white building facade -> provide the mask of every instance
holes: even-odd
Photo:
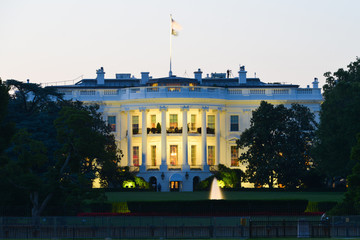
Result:
[[[129,166],[130,170],[136,172],[138,177],[142,177],[152,185],[161,186],[161,191],[193,191],[194,185],[212,175],[220,163],[231,168],[246,169],[237,160],[241,152],[236,148],[236,141],[244,130],[249,127],[253,109],[257,109],[262,100],[275,104],[283,104],[288,107],[293,103],[297,103],[307,106],[318,117],[322,97],[317,79],[314,80],[312,88],[301,88],[297,85],[281,84],[277,83],[269,84],[263,83],[257,78],[247,78],[245,68],[240,66],[239,76],[231,78],[224,73],[216,73],[204,78],[200,69],[194,73],[194,78],[187,78],[172,76],[161,78],[151,78],[148,72],[141,73],[141,79],[134,78],[129,74],[116,74],[116,78],[106,79],[104,69],[100,68],[95,79],[84,79],[74,85],[57,86],[58,91],[64,93],[64,98],[99,104],[104,118],[112,128],[119,148],[124,154],[121,161],[121,166]]]

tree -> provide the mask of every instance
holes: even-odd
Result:
[[[258,109],[254,110],[250,123],[250,127],[243,132],[237,142],[238,147],[246,151],[240,155],[239,160],[246,165],[245,175],[249,182],[253,183],[257,186],[262,186],[266,185],[272,188],[276,182],[288,188],[292,188],[300,185],[304,176],[309,168],[310,158],[310,150],[316,126],[314,116],[307,107],[297,104],[292,104],[290,109],[282,105],[275,106],[269,103],[262,101]]]
[[[86,199],[95,197],[91,194],[91,183],[97,175],[105,179],[106,173],[102,172],[101,167],[106,165],[107,169],[116,168],[120,159],[116,146],[115,140],[109,128],[98,111],[99,106],[93,105],[85,105],[80,102],[63,101],[59,94],[50,89],[44,89],[35,84],[24,84],[13,80],[8,83],[16,90],[16,94],[10,101],[9,106],[11,114],[7,117],[7,121],[16,123],[17,131],[9,148],[6,161],[1,162],[1,181],[21,190],[28,195],[32,205],[32,216],[37,217],[43,213],[48,205],[64,207],[80,206]]]
[[[345,196],[344,200],[336,206],[331,210],[331,214],[336,215],[356,215],[360,214],[360,132],[357,136],[357,144],[352,148],[351,153],[351,159],[356,163],[352,169],[352,173],[348,175],[347,180],[348,187]]]
[[[324,92],[324,102],[321,107],[320,116],[320,123],[317,132],[317,139],[314,150],[315,160],[319,167],[319,170],[329,178],[327,179],[332,179],[337,176],[341,176],[345,178],[351,171],[355,163],[350,157],[351,148],[356,144],[356,133],[360,132],[359,115],[360,117],[360,60],[358,57],[355,62],[350,63],[347,67],[347,70],[341,69],[333,73],[328,72],[323,75],[326,77],[326,83],[323,88]]]
[[[6,117],[9,99],[9,87],[2,83],[1,77],[0,79],[0,134],[0,163],[1,161],[3,151],[7,148],[9,144],[14,131],[12,125],[4,121]]]

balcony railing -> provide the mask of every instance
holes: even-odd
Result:
[[[141,134],[142,133],[142,129],[140,128],[136,128],[132,129],[133,136],[134,135]]]
[[[160,129],[156,128],[147,128],[147,134],[161,134],[161,127]]]
[[[178,128],[177,127],[173,128],[169,128],[166,130],[168,134],[169,133],[182,133],[182,128]]]
[[[147,165],[146,168],[147,171],[159,171],[160,170],[160,166],[158,165]]]
[[[181,170],[182,169],[182,165],[168,165],[168,170]]]
[[[58,91],[61,92],[66,93],[64,97],[70,99],[76,99],[84,101],[97,99],[106,100],[123,100],[149,98],[167,98],[171,97],[176,98],[203,98],[226,99],[233,100],[240,99],[290,99],[311,99],[322,100],[321,89],[319,88],[300,88],[292,87],[284,88],[274,87],[270,85],[265,88],[236,88],[214,87],[197,87],[181,86],[171,87],[167,86],[149,87],[133,87],[118,89],[103,89],[99,88],[95,89],[92,88],[88,89],[72,89],[67,86],[66,88],[61,88],[61,86],[57,86]],[[100,87],[95,85],[92,87]]]
[[[190,170],[193,171],[197,171],[198,169],[198,171],[203,169],[203,166],[201,165],[190,165]]]

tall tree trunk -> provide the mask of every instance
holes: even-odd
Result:
[[[43,211],[52,197],[53,195],[53,193],[48,194],[44,200],[43,200],[41,204],[39,202],[39,193],[36,191],[30,193],[30,198],[32,205],[32,217],[35,218],[39,217],[40,215]]]

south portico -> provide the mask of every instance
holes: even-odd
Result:
[[[120,147],[127,157],[127,165],[133,171],[137,172],[137,176],[142,177],[152,185],[156,182],[156,186],[160,183],[162,191],[193,191],[194,182],[197,183],[211,175],[210,166],[218,165],[220,153],[220,114],[222,109],[218,106],[200,105],[159,105],[161,106],[122,107],[121,122],[126,123],[121,125],[126,127],[125,136],[120,137]],[[159,123],[161,130],[155,129]]]

